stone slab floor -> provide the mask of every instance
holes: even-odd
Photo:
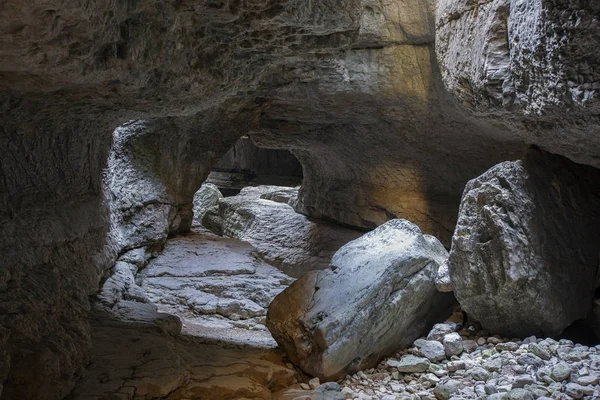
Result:
[[[121,300],[118,314],[96,305],[91,314],[92,319],[94,360],[71,395],[69,399],[111,399],[270,399],[273,393],[297,382],[298,374],[284,361],[264,323],[266,309],[272,298],[294,280],[257,258],[253,247],[239,240],[220,237],[196,227],[191,234],[170,239],[161,253],[135,276],[137,294],[140,288],[147,298],[140,302]],[[157,306],[159,312],[178,316],[183,324],[180,336],[159,323],[148,321],[148,300]]]

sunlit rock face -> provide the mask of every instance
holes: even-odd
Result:
[[[496,0],[483,3],[466,0],[442,0],[437,3],[436,18],[436,51],[444,83],[450,92],[468,109],[476,111],[475,116],[495,124],[504,119],[507,130],[521,131],[524,139],[549,151],[566,156],[579,163],[600,166],[600,133],[598,92],[600,88],[600,56],[597,48],[600,43],[600,3],[591,1],[537,0]]]
[[[417,223],[425,232],[437,235],[447,246],[455,223],[457,205],[467,177],[477,175],[489,167],[489,161],[518,158],[523,146],[517,135],[479,123],[463,114],[446,95],[436,63],[432,38],[430,43],[402,44],[375,49],[354,49],[335,58],[320,58],[314,66],[306,65],[281,73],[293,82],[277,89],[271,94],[259,131],[251,133],[251,137],[261,146],[290,148],[303,165],[304,177],[297,210],[312,216],[331,219],[352,226],[372,228],[394,217],[406,218]]]

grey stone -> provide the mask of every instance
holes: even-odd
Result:
[[[501,351],[514,351],[518,349],[520,345],[514,342],[507,342],[505,343],[500,343],[496,345],[496,350]]]
[[[428,333],[427,338],[429,340],[436,340],[442,342],[445,335],[455,332],[455,326],[451,324],[445,323],[439,323],[434,325],[430,332]]]
[[[446,355],[449,356],[458,355],[462,353],[463,349],[463,345],[461,336],[455,332],[445,335],[443,338],[443,345]]]
[[[477,381],[482,381],[484,382],[488,380],[490,376],[489,372],[484,369],[480,367],[474,367],[470,372],[472,377]]]
[[[495,358],[493,358],[484,362],[482,366],[489,371],[498,371],[502,368],[503,362],[503,360],[499,357]]]
[[[428,358],[432,362],[443,360],[447,357],[446,356],[444,346],[440,342],[432,340],[424,340],[417,346],[424,357]]]
[[[591,304],[600,248],[600,217],[593,213],[600,190],[600,171],[574,163],[567,159],[537,150],[530,150],[523,161],[501,163],[467,184],[462,201],[449,260],[449,266],[455,294],[463,309],[488,329],[510,336],[524,336],[529,334],[558,335],[575,320],[585,317]],[[549,234],[561,230],[561,235]]]
[[[219,189],[214,184],[208,183],[203,183],[199,190],[194,194],[193,203],[193,218],[196,223],[201,223],[202,220],[206,212],[213,207],[217,206],[218,202],[223,196]]]
[[[594,391],[593,387],[584,386],[574,383],[568,383],[565,387],[565,393],[575,399],[580,399],[585,396],[592,395]]]
[[[529,350],[534,354],[544,360],[550,360],[552,356],[550,352],[543,346],[536,343],[533,343],[529,344]]]
[[[512,400],[534,400],[532,393],[524,389],[520,388],[515,388],[517,389],[512,389],[507,395],[507,399]]]
[[[527,374],[523,374],[515,377],[515,379],[513,383],[513,388],[523,388],[527,385],[531,385],[535,382],[535,378],[532,376]]]
[[[461,387],[461,382],[456,380],[448,380],[438,384],[435,388],[434,391],[435,398],[439,400],[447,400],[451,398],[453,394],[459,391]]]
[[[527,353],[520,355],[517,359],[518,363],[525,366],[529,365],[537,367],[541,367],[544,365],[544,361],[540,358],[533,354]]]
[[[463,360],[458,360],[454,361],[451,361],[446,364],[446,369],[447,367],[448,371],[452,372],[460,370],[464,370],[466,368],[465,363]]]
[[[497,391],[496,387],[492,384],[489,384],[489,383],[484,386],[485,393],[489,395],[496,393],[497,393]]]
[[[405,355],[399,360],[397,368],[399,372],[404,373],[424,372],[428,370],[430,362],[427,358],[420,357],[416,357],[411,355]]]
[[[267,318],[267,326],[275,339],[293,362],[300,366],[309,374],[330,380],[358,370],[375,366],[382,357],[410,344],[435,320],[450,313],[452,295],[437,292],[433,281],[435,270],[444,259],[447,253],[439,241],[422,233],[414,224],[404,220],[393,220],[342,247],[332,258],[330,269],[323,271],[314,271],[300,278],[275,298],[269,307]],[[363,340],[368,333],[369,340]]]
[[[463,340],[463,349],[468,353],[470,353],[476,350],[478,346],[477,342],[473,340]]]
[[[600,375],[593,373],[592,373],[588,375],[582,375],[572,376],[571,378],[572,382],[582,385],[586,386],[591,385],[596,385],[600,380]]]
[[[551,378],[555,381],[560,382],[565,380],[568,379],[571,374],[571,370],[569,365],[564,362],[560,362],[551,368],[550,374]]]

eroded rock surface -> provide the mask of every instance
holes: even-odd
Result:
[[[99,118],[92,127],[76,110],[64,109],[51,117],[43,111],[47,105],[27,101],[12,103],[0,92],[0,150],[2,162],[0,168],[0,309],[0,397],[21,399],[59,399],[67,395],[90,361],[91,332],[87,318],[89,306],[88,297],[97,291],[100,276],[110,269],[116,257],[116,249],[109,233],[108,209],[102,193],[102,173],[110,143],[110,135],[103,135],[103,129],[110,130],[106,122]]]
[[[438,240],[422,233],[417,226],[405,220],[393,220],[343,246],[334,256],[329,269],[307,273],[274,299],[267,314],[267,326],[275,339],[292,361],[307,373],[325,379],[335,379],[356,371],[377,365],[382,357],[408,345],[435,322],[450,313],[453,296],[436,291],[434,279],[438,267],[447,257],[447,252]]]
[[[453,238],[449,261],[449,271],[455,294],[463,309],[491,331],[513,336],[542,335],[558,335],[575,320],[585,318],[591,308],[595,289],[598,284],[598,266],[600,247],[600,170],[576,164],[564,158],[534,149],[521,161],[501,163],[467,184],[461,205],[458,224]]]
[[[297,207],[303,213],[370,229],[396,216],[407,217],[448,244],[455,225],[456,211],[465,182],[499,162],[517,157],[527,143],[534,142],[581,162],[599,166],[598,122],[594,86],[597,81],[597,4],[593,2],[515,1],[513,16],[526,22],[519,38],[523,43],[547,37],[567,43],[548,49],[550,60],[536,51],[530,58],[523,50],[523,82],[532,82],[536,99],[574,99],[572,113],[547,112],[545,116],[513,120],[504,112],[491,123],[457,107],[444,88],[445,60],[440,69],[434,53],[434,1],[364,2],[355,0],[218,2],[212,1],[80,2],[7,0],[0,9],[0,127],[2,159],[0,182],[1,269],[2,341],[8,343],[0,376],[7,396],[62,398],[89,360],[88,296],[96,292],[100,281],[114,263],[116,251],[109,233],[109,215],[100,186],[114,128],[129,120],[155,118],[191,119],[194,137],[205,140],[207,152],[187,149],[208,160],[221,155],[211,145],[227,145],[223,153],[242,135],[248,133],[261,145],[292,150],[304,166],[306,176]],[[468,36],[485,39],[488,35],[450,25],[444,32],[457,36],[456,44],[469,44]],[[557,58],[568,67],[556,73],[573,75],[567,81],[544,72]],[[477,18],[491,2],[478,4],[465,18],[476,17],[466,25],[486,27]],[[451,53],[478,55],[472,47],[458,46]],[[532,18],[531,8],[548,14],[546,18]],[[174,203],[190,204],[195,187],[185,199]],[[464,23],[462,13],[455,13],[451,19]],[[517,44],[516,35],[509,35],[509,45]],[[437,46],[445,46],[445,40],[438,35]],[[180,149],[168,147],[170,152],[181,155]],[[545,48],[533,43],[522,48]],[[464,3],[443,1],[440,6]]]
[[[199,190],[194,194],[193,205],[193,209],[194,223],[199,224],[200,225],[205,213],[211,208],[217,205],[219,200],[223,195],[215,185],[210,183],[203,183]]]
[[[174,400],[195,398],[200,399],[215,399],[248,398],[270,400],[272,393],[295,383],[296,372],[285,365],[279,353],[275,350],[237,347],[229,348],[220,345],[204,343],[197,338],[189,336],[173,337],[165,334],[160,329],[111,319],[99,311],[92,321],[92,333],[94,362],[68,398],[72,400],[86,400],[111,398],[127,400],[168,398]]]
[[[362,232],[342,227],[323,221],[313,221],[295,211],[288,203],[295,204],[297,196],[297,189],[273,186],[245,187],[239,195],[220,199],[217,207],[210,210],[205,214],[203,225],[220,235],[236,238],[246,241],[255,247],[262,258],[274,265],[290,276],[298,277],[311,270],[326,268],[332,256],[342,245],[360,236]]]
[[[466,0],[442,0],[437,2],[436,19],[436,52],[445,86],[465,107],[475,111],[478,117],[495,123],[500,119],[512,119],[512,123],[506,124],[507,130],[521,131],[525,140],[580,163],[600,166],[597,153],[600,135],[598,92],[600,88],[600,60],[597,49],[600,42],[600,3],[587,1],[581,2],[555,0],[545,1],[496,0],[483,2],[474,2]]]
[[[275,347],[274,343],[264,324],[268,306],[273,298],[292,283],[293,279],[254,256],[256,251],[251,245],[234,239],[222,238],[196,228],[192,233],[170,239],[161,253],[151,260],[148,264],[137,276],[137,282],[149,301],[156,305],[161,312],[176,315],[182,320],[184,333],[219,342],[239,343],[265,347]]]
[[[106,186],[110,202],[113,231],[120,249],[125,250],[144,246],[162,244],[169,235],[189,231],[193,218],[193,198],[195,192],[208,175],[213,158],[226,150],[227,140],[207,144],[202,136],[197,133],[194,118],[182,119],[172,119],[167,118],[148,121],[132,121],[116,129],[107,169]]]
[[[257,258],[253,246],[235,239],[223,238],[195,227],[191,234],[170,238],[162,251],[152,251],[149,247],[130,250],[120,256],[91,306],[93,362],[69,398],[76,399],[92,399],[115,398],[131,400],[163,398],[176,399],[200,398],[213,399],[245,398],[272,399],[271,394],[297,382],[299,377],[289,363],[286,367],[274,341],[264,325],[267,306],[277,294],[294,280]]]

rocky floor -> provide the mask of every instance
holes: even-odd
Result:
[[[92,321],[93,325],[94,360],[70,396],[68,400],[114,400],[167,399],[173,400],[194,399],[271,399],[271,394],[296,382],[296,372],[284,363],[278,350],[243,346],[227,346],[223,344],[208,344],[198,337],[187,335],[170,336],[156,327],[117,320],[98,312]]]
[[[414,342],[414,346],[384,361],[375,369],[360,372],[345,379],[341,384],[341,393],[347,399],[423,400],[428,399],[479,399],[502,400],[555,399],[600,399],[600,345],[593,347],[584,346],[565,339],[557,341],[549,338],[542,339],[531,337],[521,340],[492,336],[487,332],[471,327],[454,332],[459,326],[453,323],[436,324],[429,335]]]
[[[145,292],[151,302],[157,305],[159,311],[178,316],[183,324],[182,333],[210,340],[267,347],[276,347],[275,343],[264,324],[267,307],[275,296],[292,283],[293,279],[256,257],[254,247],[241,241],[217,236],[196,226],[190,234],[170,239],[163,251],[146,266],[138,275],[136,281]]]
[[[169,239],[162,253],[149,254],[141,248],[124,254],[116,264],[111,275],[105,282],[92,311],[94,359],[69,399],[137,400],[144,399],[272,399],[272,394],[298,382],[299,374],[284,358],[264,324],[267,306],[277,294],[294,280],[257,258],[253,246],[235,239],[223,238],[196,227],[190,234]]]
[[[264,325],[266,310],[273,298],[294,280],[258,258],[253,247],[238,240],[219,237],[201,228],[195,228],[191,234],[170,239],[161,253],[155,254],[134,278],[132,264],[145,257],[133,252],[122,257],[99,297],[99,306],[92,311],[94,359],[83,378],[70,396],[70,400],[113,399],[235,399],[318,400],[373,399],[397,400],[456,399],[522,400],[535,399],[600,399],[600,346],[588,347],[565,340],[528,338],[523,340],[495,336],[474,326],[462,329],[460,313],[445,323],[436,325],[428,335],[415,341],[412,347],[382,361],[377,368],[359,372],[338,382],[320,382],[305,376],[287,362]],[[181,334],[176,319],[175,314],[182,322]]]

